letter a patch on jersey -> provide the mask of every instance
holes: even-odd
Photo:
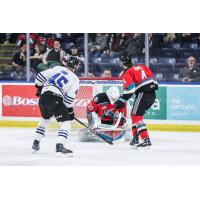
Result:
[[[142,71],[141,69],[141,72],[142,80],[147,78],[146,74],[143,69]]]

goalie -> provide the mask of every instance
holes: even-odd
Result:
[[[95,96],[92,101],[88,104],[87,109],[87,116],[88,124],[89,128],[94,129],[98,129],[99,134],[106,139],[110,141],[115,141],[122,138],[125,135],[126,131],[125,129],[127,124],[126,118],[124,117],[125,113],[125,108],[124,108],[117,110],[114,105],[115,101],[119,98],[120,94],[119,89],[116,87],[111,87],[104,93],[100,93]],[[96,135],[91,134],[90,130],[86,129],[81,129],[79,133],[80,139],[80,141],[86,142],[87,141],[94,141],[99,139],[95,136]]]

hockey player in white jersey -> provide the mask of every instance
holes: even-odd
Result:
[[[74,73],[78,66],[78,60],[74,57],[70,57],[67,61],[67,67],[59,66],[38,73],[37,77],[35,81],[35,86],[37,89],[36,95],[39,96],[39,106],[41,114],[41,118],[37,128],[36,127],[36,132],[35,137],[32,148],[36,153],[40,148],[40,142],[41,138],[45,135],[45,129],[51,117],[54,116],[61,127],[59,128],[56,146],[56,152],[61,154],[74,153],[66,147],[66,143],[68,136],[68,132],[70,124],[74,117],[74,114],[72,106],[77,93],[79,88],[79,79]]]

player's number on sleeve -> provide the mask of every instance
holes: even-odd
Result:
[[[49,82],[57,85],[61,88],[64,86],[62,85],[68,83],[68,79],[67,81],[66,77],[59,73],[56,74],[49,79]]]
[[[147,78],[146,74],[143,69],[142,71],[141,69],[141,72],[142,80],[146,78]]]

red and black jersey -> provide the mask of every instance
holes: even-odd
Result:
[[[107,93],[100,93],[94,97],[92,101],[88,104],[87,108],[87,112],[95,112],[101,119],[101,121],[107,123],[107,122],[111,122],[112,125],[113,119],[113,115],[117,112],[117,110],[114,105],[111,104],[106,94]],[[123,113],[125,112],[125,109],[119,109],[118,111]],[[106,113],[106,117],[105,115]]]
[[[143,65],[137,65],[139,66],[134,66],[127,69],[126,69],[122,75],[122,79],[124,88],[124,91],[128,93],[141,92],[147,92],[152,91],[158,89],[158,85],[156,80],[153,76],[153,74],[151,71],[147,66]]]

